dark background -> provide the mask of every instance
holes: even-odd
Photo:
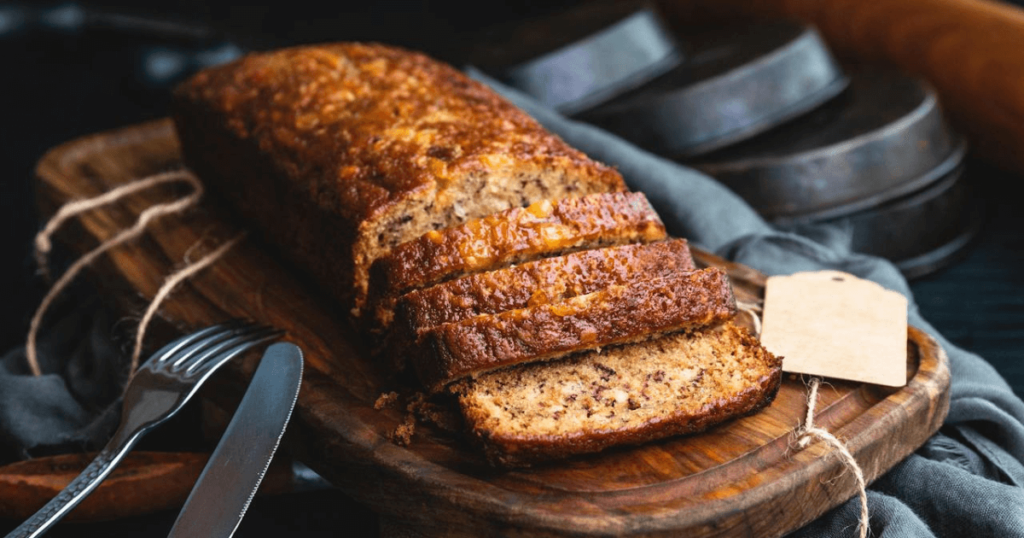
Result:
[[[0,178],[0,253],[0,350],[22,344],[29,319],[44,290],[30,262],[31,239],[38,227],[32,193],[33,166],[40,156],[54,145],[84,135],[167,115],[169,87],[199,64],[162,76],[146,67],[158,57],[195,59],[193,54],[270,48],[289,44],[334,40],[374,40],[418,49],[458,65],[465,57],[475,32],[486,26],[520,19],[568,6],[576,2],[460,2],[387,0],[356,3],[276,2],[264,7],[231,7],[215,2],[171,2],[143,9],[101,4],[25,4],[0,2],[0,54],[5,71],[0,83],[0,162],[3,166]],[[999,171],[971,159],[967,176],[987,201],[988,219],[980,237],[961,262],[912,284],[923,315],[956,344],[983,356],[998,368],[1019,394],[1024,394],[1024,272],[1024,220],[1017,197],[1000,195],[1022,179]],[[337,492],[323,492],[257,501],[244,522],[238,536],[376,534],[375,518]],[[65,527],[53,535],[85,532],[111,535],[166,534],[175,514],[168,513],[97,527]],[[64,21],[40,21],[42,13],[64,13]],[[92,13],[89,24],[75,24],[75,16]],[[10,523],[0,521],[0,531]]]

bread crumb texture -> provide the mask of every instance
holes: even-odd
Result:
[[[461,321],[472,317],[561,301],[576,296],[592,293],[613,285],[623,285],[640,278],[657,278],[695,269],[686,240],[676,239],[652,244],[634,244],[584,251],[529,262],[507,268],[467,276],[431,287],[410,292],[399,299],[396,313],[400,329],[417,334],[440,324]]]
[[[706,330],[676,333],[644,343],[606,348],[550,363],[528,365],[486,374],[458,386],[459,402],[477,440],[483,443],[490,459],[506,464],[597,450],[615,442],[640,443],[668,435],[691,432],[756,409],[771,401],[781,380],[781,359],[773,356],[742,328],[726,323]]]
[[[421,352],[410,357],[418,376],[428,389],[434,391],[461,377],[515,364],[555,359],[572,353],[604,346],[645,340],[661,334],[718,323],[732,318],[735,313],[735,301],[727,275],[718,268],[710,267],[699,271],[680,273],[657,279],[637,279],[625,286],[612,286],[600,291],[559,302],[475,317],[456,323],[443,324],[424,333],[421,339]]]
[[[338,43],[287,48],[267,53],[250,54],[237,61],[198,73],[177,91],[229,117],[231,128],[239,138],[253,138],[280,151],[283,167],[293,167],[308,179],[307,188],[323,203],[337,206],[338,211],[358,213],[365,217],[412,190],[428,185],[444,189],[468,171],[489,171],[502,164],[533,162],[551,169],[576,167],[596,181],[617,188],[622,182],[613,169],[595,163],[545,130],[534,120],[479,82],[473,81],[454,68],[417,52],[371,43]],[[333,151],[318,152],[315,162],[303,161],[315,147]],[[311,165],[331,173],[314,174]]]

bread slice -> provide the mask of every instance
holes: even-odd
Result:
[[[175,89],[172,110],[185,162],[208,185],[295,262],[310,272],[347,307],[362,307],[370,264],[389,249],[432,230],[453,227],[477,217],[545,200],[626,189],[616,170],[595,162],[543,129],[537,122],[486,87],[449,66],[421,54],[378,44],[334,43],[250,54],[234,62],[202,71]]]
[[[773,401],[781,382],[781,359],[768,352],[745,330],[728,322],[710,328],[673,334],[642,343],[607,348],[549,363],[524,365],[479,376],[459,383],[455,388],[471,436],[494,465],[519,466],[572,455],[596,452],[611,446],[639,444],[671,436],[702,431],[723,421],[756,412]]]
[[[370,276],[370,305],[374,312],[376,327],[387,327],[392,319],[394,299],[408,291],[462,275],[500,267],[521,261],[580,249],[628,243],[657,241],[666,238],[664,225],[643,194],[615,192],[539,202],[523,208],[515,208],[490,215],[447,229],[429,232],[414,240],[398,245],[372,265]]]
[[[405,369],[406,359],[412,354],[421,334],[438,325],[462,321],[477,316],[561,301],[565,299],[598,291],[612,285],[623,285],[640,278],[655,278],[694,270],[695,266],[686,239],[675,239],[651,244],[633,244],[588,250],[542,259],[488,272],[473,274],[407,293],[398,299],[395,308],[395,319],[388,329],[381,354],[389,359],[396,369]]]
[[[624,285],[641,278],[657,278],[696,270],[686,239],[674,239],[650,244],[633,244],[582,251],[534,261],[497,270],[466,276],[405,294],[396,303],[393,333],[417,334],[441,324],[463,321],[472,317],[545,304],[595,292],[613,285]]]
[[[651,279],[643,279],[557,302],[471,318],[460,322],[443,324],[426,331],[411,358],[419,379],[429,391],[436,392],[457,379],[526,362],[545,361],[604,346],[648,339],[661,334],[723,321],[735,316],[735,301],[727,275],[716,267]]]

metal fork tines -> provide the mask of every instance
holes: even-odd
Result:
[[[148,359],[132,377],[125,392],[121,423],[109,442],[91,463],[56,497],[15,530],[8,534],[7,538],[35,537],[41,535],[73,508],[98,486],[144,434],[176,414],[215,370],[231,359],[252,348],[280,336],[281,331],[238,321],[233,321],[204,329],[183,337],[163,347]]]

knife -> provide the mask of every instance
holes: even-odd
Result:
[[[240,523],[269,465],[290,418],[301,384],[303,360],[301,350],[292,343],[277,343],[268,347],[231,421],[189,496],[170,533],[170,538],[203,536],[213,538],[232,536]]]

